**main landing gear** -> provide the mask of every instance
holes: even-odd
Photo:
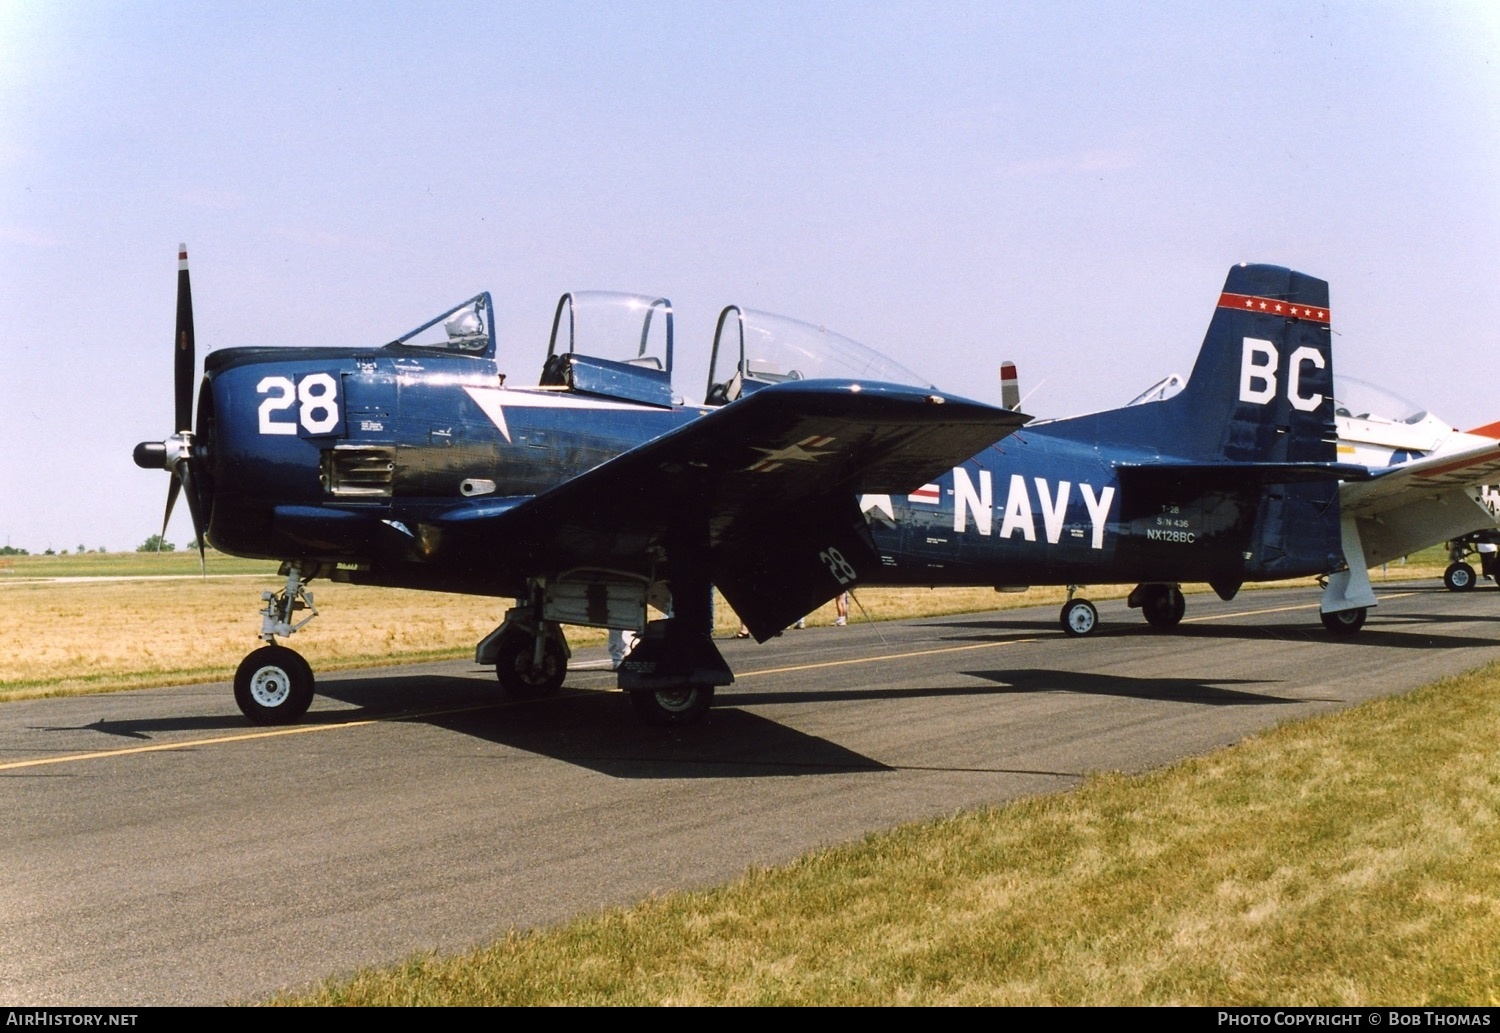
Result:
[[[538,601],[530,605],[519,605],[507,611],[504,622],[476,646],[476,663],[495,666],[497,679],[506,693],[520,699],[540,698],[556,693],[564,682],[571,653],[558,623],[540,618],[540,593],[536,593]]]
[[[1148,583],[1137,585],[1127,599],[1129,607],[1141,609],[1148,623],[1157,628],[1171,628],[1180,623],[1185,613],[1185,600],[1178,584]],[[1097,608],[1087,599],[1075,598],[1074,594],[1080,586],[1070,585],[1068,589],[1068,600],[1063,605],[1059,618],[1063,632],[1073,636],[1090,635],[1098,625]]]
[[[315,680],[310,667],[297,651],[275,644],[276,636],[287,637],[299,630],[318,614],[311,593],[306,591],[307,580],[298,565],[287,565],[285,586],[277,592],[263,592],[261,637],[267,644],[249,654],[239,665],[234,680],[234,695],[240,710],[255,725],[290,724],[302,717],[309,708],[315,692]],[[306,610],[308,615],[298,620],[295,615]]]
[[[629,693],[633,709],[644,722],[660,727],[676,727],[696,723],[704,718],[712,705],[716,686],[732,684],[733,676],[707,631],[694,630],[684,619],[680,593],[674,618],[650,622],[634,648],[621,663],[618,671],[619,687]]]
[[[1163,629],[1172,628],[1180,623],[1185,613],[1185,599],[1178,585],[1165,583],[1148,583],[1138,585],[1128,596],[1127,603],[1130,608],[1139,608],[1148,623],[1153,627]]]
[[[732,684],[733,676],[711,639],[711,587],[704,581],[697,592],[679,591],[675,618],[651,622],[636,646],[619,668],[619,688],[629,693],[633,710],[648,723],[672,728],[700,721],[711,707],[716,686]],[[315,564],[307,571],[291,563],[284,565],[285,583],[279,591],[262,593],[262,647],[249,654],[239,666],[234,679],[234,696],[246,719],[257,725],[283,725],[295,722],[308,711],[316,691],[313,670],[301,655],[275,641],[296,633],[318,614],[308,582],[325,568]],[[494,666],[502,688],[513,697],[527,699],[552,695],[562,686],[571,654],[558,621],[544,618],[542,585],[533,585],[532,598],[508,610],[503,623],[476,646],[476,662]]]
[[[1473,588],[1477,580],[1476,574],[1472,566],[1466,562],[1456,561],[1449,565],[1445,571],[1443,579],[1446,588],[1451,591],[1465,591]]]
[[[1368,610],[1365,606],[1331,612],[1320,613],[1322,624],[1329,633],[1338,637],[1352,636],[1358,632],[1365,622]]]

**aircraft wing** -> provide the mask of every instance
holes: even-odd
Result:
[[[482,535],[506,561],[528,564],[534,571],[586,568],[649,572],[653,555],[695,552],[710,568],[714,581],[757,638],[766,638],[837,593],[879,561],[855,497],[858,492],[904,493],[988,447],[1027,422],[1028,416],[930,391],[887,384],[804,381],[766,387],[528,500],[469,500],[427,518],[447,533]]]
[[[1410,460],[1382,470],[1372,471],[1373,479],[1357,484],[1345,483],[1340,492],[1341,509],[1345,514],[1357,517],[1373,517],[1408,504],[1418,499],[1442,495],[1476,486],[1500,481],[1500,441],[1491,440],[1459,451],[1440,453]]]
[[[1360,483],[1343,483],[1340,487],[1340,504],[1343,515],[1356,521],[1365,565],[1384,564],[1426,547],[1481,529],[1496,526],[1496,517],[1476,495],[1474,487],[1500,480],[1500,442],[1492,440],[1468,447],[1411,460],[1372,473],[1374,478]]]

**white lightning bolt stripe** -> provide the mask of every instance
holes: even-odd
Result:
[[[503,411],[504,407],[601,410],[626,410],[660,412],[661,408],[653,406],[582,398],[575,395],[546,391],[535,391],[465,386],[464,390],[497,427],[507,442],[512,441]]]

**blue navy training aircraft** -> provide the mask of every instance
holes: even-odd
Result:
[[[733,676],[711,638],[714,585],[760,642],[855,583],[999,585],[1142,579],[1144,589],[1203,579],[1228,596],[1243,582],[1340,570],[1338,480],[1366,470],[1335,463],[1326,283],[1282,268],[1246,265],[1231,270],[1188,389],[1169,401],[1021,428],[1027,416],[941,393],[888,360],[826,331],[729,306],[719,318],[705,404],[687,407],[672,395],[672,306],[662,297],[594,293],[562,296],[539,386],[510,386],[496,347],[490,295],[481,293],[384,346],[239,347],[208,355],[194,415],[196,364],[186,250],[179,256],[174,435],[135,447],[137,465],[171,471],[166,513],[185,494],[198,540],[230,554],[282,560],[283,588],[263,595],[261,646],[244,659],[234,680],[236,702],[253,723],[295,722],[315,695],[310,665],[276,640],[297,633],[317,612],[307,585],[315,578],[516,598],[501,624],[475,648],[511,694],[537,696],[561,687],[570,655],[561,624],[645,630],[618,675],[640,716],[658,725],[696,721]],[[1086,600],[1069,600],[1063,626],[1082,634],[1096,619]],[[648,599],[672,615],[647,624]]]

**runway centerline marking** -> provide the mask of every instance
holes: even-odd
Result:
[[[449,715],[492,708],[505,705],[507,701],[498,701],[491,703],[419,712],[410,712],[322,724],[302,725],[178,742],[156,744],[7,762],[0,762],[0,772],[47,765],[184,749],[292,735],[343,730],[383,723]]]
[[[1001,641],[944,647],[860,658],[786,666],[746,672],[736,675],[737,680],[755,676],[796,672],[825,668],[911,658],[934,655],[1023,644],[1033,644],[1041,640],[1034,638],[1024,638]]]
[[[1319,603],[1310,603],[1248,611],[1232,611],[1227,613],[1207,615],[1184,619],[1181,623],[1202,622],[1276,613],[1311,609],[1319,607]],[[1414,595],[1414,591],[1383,595],[1381,600],[1394,600]]]

